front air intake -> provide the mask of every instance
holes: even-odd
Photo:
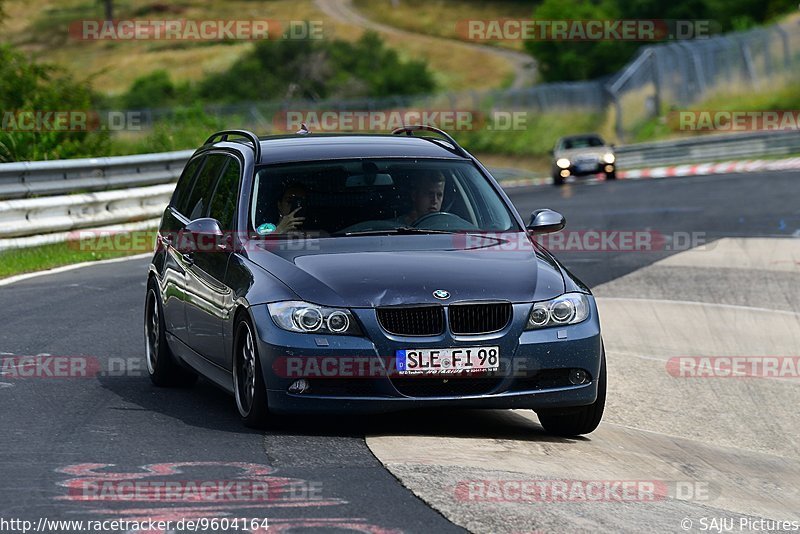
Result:
[[[444,315],[442,306],[415,306],[413,307],[393,307],[377,308],[377,314],[378,320],[382,328],[391,334],[405,336],[433,336],[442,334],[444,330]]]
[[[449,317],[450,329],[454,334],[461,335],[486,334],[500,331],[506,327],[512,317],[512,305],[508,303],[480,303],[478,304],[458,304],[449,306]]]

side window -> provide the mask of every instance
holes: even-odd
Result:
[[[240,170],[240,165],[238,160],[228,157],[229,163],[217,182],[211,201],[208,216],[215,219],[220,222],[223,231],[233,230],[239,186]]]
[[[205,157],[202,156],[190,161],[186,166],[178,181],[169,206],[174,207],[179,213],[185,213],[185,208],[188,203],[188,198],[193,184],[194,178]]]
[[[196,180],[185,209],[181,212],[191,221],[202,217],[207,213],[210,199],[214,185],[228,159],[224,154],[211,154],[207,158],[205,163],[199,173]]]

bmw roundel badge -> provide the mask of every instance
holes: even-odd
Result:
[[[438,289],[433,292],[433,296],[438,299],[441,300],[446,300],[450,298],[450,294],[447,290]]]

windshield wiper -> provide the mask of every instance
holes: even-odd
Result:
[[[418,228],[406,226],[402,226],[404,227],[381,229],[367,230],[348,232],[338,235],[351,236],[387,235],[403,235],[426,234],[450,234],[461,233],[458,231],[438,230]]]

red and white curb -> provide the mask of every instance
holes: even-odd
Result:
[[[775,160],[753,160],[737,161],[661,167],[618,172],[618,179],[638,179],[689,176],[699,176],[717,174],[747,173],[752,172],[800,169],[800,157]]]
[[[794,170],[800,169],[800,157],[773,160],[750,160],[670,166],[666,166],[617,172],[617,178],[633,180],[643,179],[710,175],[717,174],[724,174],[745,173],[767,171]],[[500,182],[503,188],[509,188],[552,184],[552,177],[534,177],[530,178],[505,180]],[[596,182],[605,181],[601,174],[593,177],[578,180],[586,182]]]

